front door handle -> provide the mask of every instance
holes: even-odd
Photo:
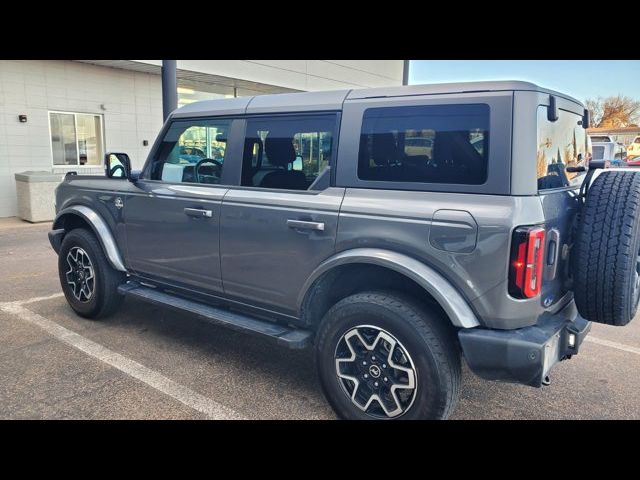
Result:
[[[311,230],[324,231],[326,225],[322,222],[302,221],[298,220],[288,219],[287,221],[287,225],[289,228]]]
[[[212,210],[208,210],[196,208],[184,208],[184,213],[189,216],[200,218],[211,218],[213,213]]]

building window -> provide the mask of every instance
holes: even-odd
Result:
[[[64,112],[49,112],[53,165],[58,166],[98,166],[102,165],[104,153],[103,120],[102,115]]]

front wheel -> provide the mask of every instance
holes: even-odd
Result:
[[[97,239],[93,233],[85,229],[79,228],[66,234],[61,245],[58,260],[59,277],[63,292],[69,304],[76,313],[83,317],[95,319],[105,317],[114,312],[122,302],[122,297],[117,291],[117,287],[125,281],[125,275],[121,272],[115,270],[109,263]]]
[[[445,419],[451,414],[457,402],[461,376],[460,355],[456,336],[447,319],[421,304],[399,294],[386,292],[366,292],[349,296],[333,306],[325,316],[320,327],[316,344],[319,375],[325,395],[339,417],[347,419]]]

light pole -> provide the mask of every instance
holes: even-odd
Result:
[[[163,60],[161,69],[162,85],[163,117],[163,121],[167,119],[171,112],[177,108],[177,64],[176,60]]]
[[[403,80],[402,84],[404,85],[408,85],[409,83],[409,74],[410,60],[404,60],[403,63]]]

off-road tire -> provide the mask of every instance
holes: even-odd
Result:
[[[99,242],[93,233],[83,228],[77,228],[66,234],[62,242],[58,258],[58,266],[60,282],[65,296],[72,309],[79,315],[86,318],[95,319],[104,318],[115,312],[122,302],[123,298],[117,291],[117,287],[125,281],[125,274],[114,269],[109,263]],[[67,261],[67,256],[73,247],[79,247],[88,255],[94,271],[95,281],[94,291],[89,301],[81,301],[75,297],[72,287],[67,283],[66,273],[69,268]]]
[[[361,325],[370,325],[382,329],[395,337],[403,346],[413,361],[417,387],[412,404],[396,419],[445,419],[450,416],[458,400],[461,377],[461,357],[456,331],[442,314],[408,297],[394,292],[374,291],[354,294],[338,302],[327,312],[322,321],[316,339],[316,363],[324,394],[338,416],[344,419],[369,419],[374,418],[353,403],[336,372],[336,347],[346,333]]]
[[[585,319],[595,322],[619,326],[625,325],[633,319],[637,311],[640,294],[640,266],[638,262],[640,249],[640,174],[630,171],[611,171],[599,174],[591,184],[580,217],[572,257],[572,267],[575,301],[579,312]]]

